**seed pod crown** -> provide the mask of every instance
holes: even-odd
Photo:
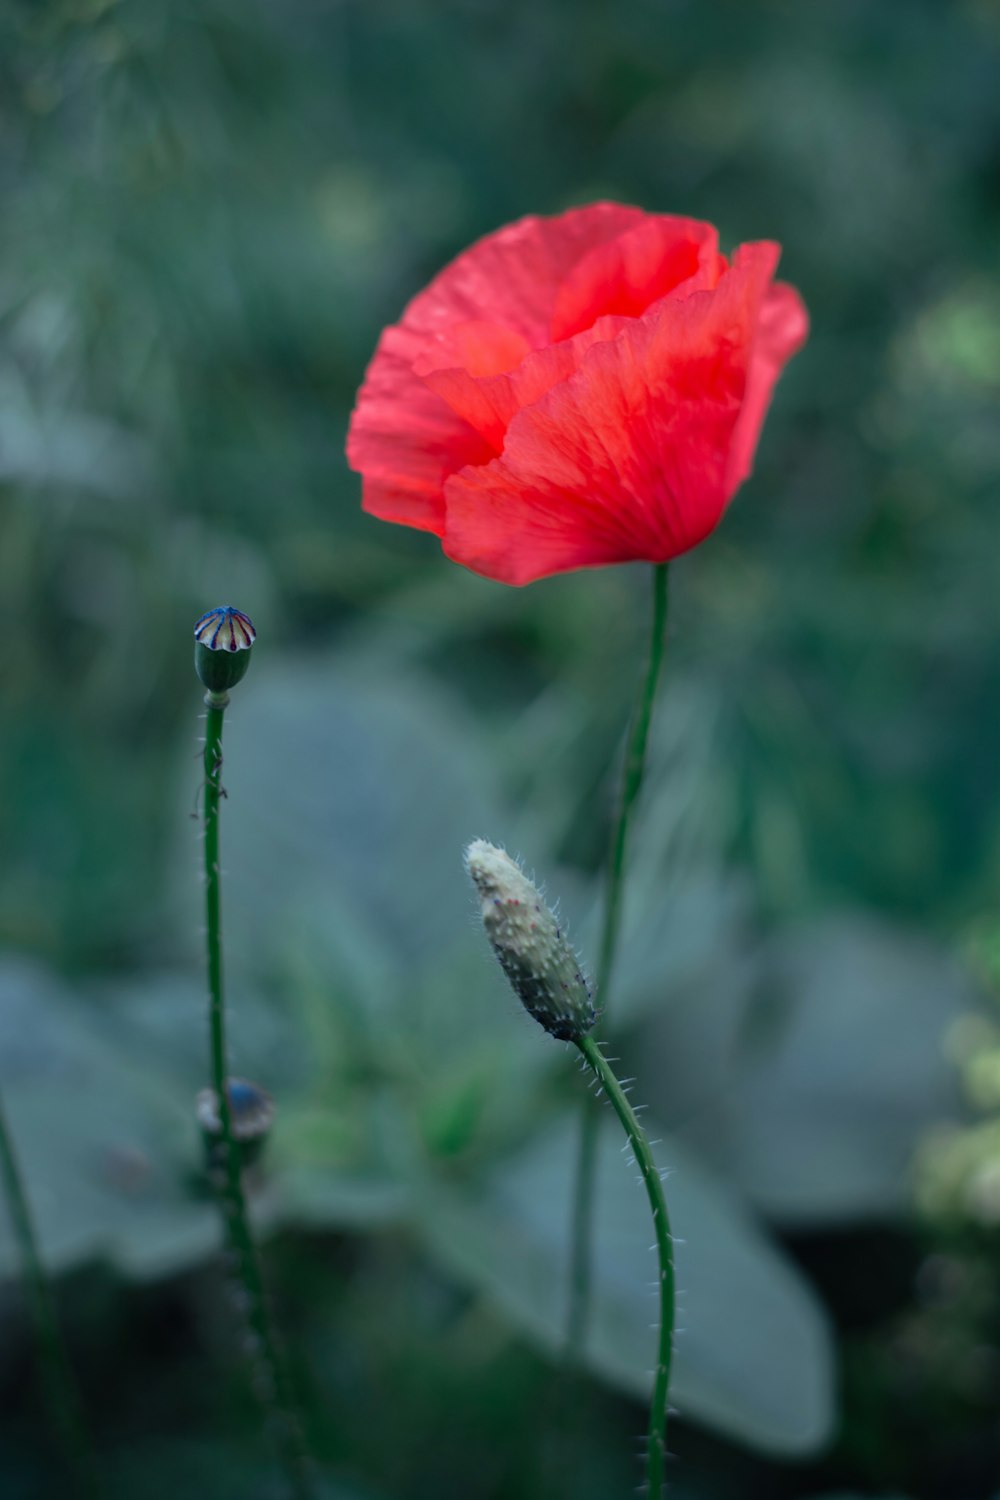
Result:
[[[207,611],[195,624],[195,668],[200,679],[209,692],[224,693],[241,681],[249,667],[252,648],[256,638],[256,632],[249,615],[226,604]]]

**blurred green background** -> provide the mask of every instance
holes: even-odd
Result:
[[[260,644],[228,718],[224,836],[234,1070],[257,1077],[277,1098],[277,1129],[253,1190],[277,1306],[328,1494],[344,1500],[601,1500],[633,1493],[655,1308],[643,1202],[610,1134],[602,1173],[598,1295],[590,1381],[560,1392],[554,1357],[562,1315],[569,1140],[580,1081],[565,1054],[517,1014],[473,924],[459,853],[478,834],[524,853],[591,954],[612,768],[640,665],[649,580],[641,567],[567,576],[515,592],[461,572],[427,538],[365,518],[342,452],[348,411],[380,329],[449,257],[507,219],[606,197],[714,220],[725,245],[774,237],[813,317],[812,339],[782,380],[754,474],[714,538],[674,567],[668,663],[630,889],[614,1046],[663,1139],[684,1293],[672,1437],[675,1500],[994,1500],[1000,1474],[1000,706],[997,480],[1000,473],[1000,9],[995,0],[760,0],[695,5],[692,0],[282,0],[6,0],[0,12],[0,616],[0,1077],[112,1497],[281,1495],[257,1417],[201,1176],[192,1102],[207,1068],[197,883],[198,689],[189,665],[193,619],[222,600],[253,614]],[[0,1211],[0,1489],[7,1500],[70,1494],[45,1424],[6,1219]]]

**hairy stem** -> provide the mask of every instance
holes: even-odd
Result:
[[[78,1393],[60,1331],[50,1285],[42,1261],[30,1208],[3,1107],[0,1100],[0,1170],[28,1297],[38,1350],[40,1375],[50,1416],[76,1477],[79,1495],[97,1500],[100,1490],[92,1449],[82,1414]]]
[[[603,1019],[607,1017],[621,917],[631,816],[643,779],[650,726],[663,657],[668,598],[666,563],[655,565],[653,575],[653,606],[646,667],[630,728],[608,860],[603,923],[596,982],[596,997]],[[591,1300],[594,1179],[599,1116],[589,1095],[582,1101],[572,1210],[570,1288],[565,1355],[570,1366],[580,1364],[586,1340]]]
[[[675,1309],[675,1287],[672,1237],[662,1182],[645,1135],[622,1087],[593,1037],[589,1035],[576,1043],[610,1101],[625,1131],[645,1186],[653,1218],[659,1266],[659,1325],[657,1361],[650,1411],[647,1478],[649,1500],[661,1500],[666,1454],[666,1418],[672,1356]]]
[[[311,1500],[313,1487],[283,1356],[273,1329],[256,1246],[251,1229],[244,1192],[239,1148],[234,1138],[228,1086],[221,934],[220,816],[223,718],[228,695],[206,693],[204,844],[208,981],[209,989],[212,1084],[216,1096],[220,1129],[219,1138],[212,1152],[212,1178],[223,1209],[226,1234],[248,1328],[248,1344],[253,1364],[257,1394],[268,1418],[294,1500]]]

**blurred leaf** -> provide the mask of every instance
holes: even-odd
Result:
[[[100,1257],[132,1277],[160,1277],[206,1258],[219,1246],[219,1216],[204,1187],[200,1141],[194,1121],[194,1096],[205,1074],[188,1055],[188,1038],[203,1037],[205,1003],[199,988],[169,977],[107,996],[102,1009],[65,989],[36,965],[8,959],[0,968],[0,1081],[46,1261],[55,1270]],[[400,1212],[401,1186],[392,1168],[399,1148],[380,1154],[385,1134],[373,1121],[379,1100],[359,1099],[355,1089],[311,1124],[307,1095],[279,1095],[278,1117],[265,1166],[251,1181],[253,1212],[264,1231],[286,1221],[358,1226],[382,1222]],[[275,1034],[274,1017],[250,1004],[241,1013],[241,1033],[250,1045],[237,1050],[266,1069],[264,1039]],[[5,1217],[0,1220],[0,1275],[18,1272],[16,1252]],[[273,1050],[280,1081],[281,1048]],[[295,1170],[281,1170],[289,1157]]]
[[[214,1500],[275,1500],[286,1490],[287,1480],[273,1464],[262,1465],[260,1455],[251,1444],[243,1451],[237,1446],[173,1435],[169,1441],[136,1443],[118,1448],[109,1478],[111,1495],[126,1500],[141,1493],[145,1500],[174,1500],[181,1494],[211,1494]],[[323,1476],[317,1482],[317,1500],[376,1500],[373,1490],[348,1488]]]
[[[227,940],[236,964],[255,969],[272,959],[285,927],[304,907],[321,925],[326,902],[376,936],[384,957],[411,966],[427,963],[456,943],[469,902],[461,855],[468,840],[499,825],[495,788],[484,750],[469,722],[435,683],[414,673],[405,681],[388,678],[376,662],[347,664],[335,658],[317,656],[311,659],[271,660],[252,673],[227,715],[224,778],[228,799],[224,815],[223,847],[227,873]],[[191,911],[196,851],[190,848],[180,863],[178,908]]]
[[[960,1114],[958,1087],[943,1046],[949,1026],[978,1001],[975,990],[953,963],[929,941],[859,915],[841,915],[812,923],[775,943],[756,1044],[745,1051],[742,1067],[713,1108],[694,1124],[689,1135],[759,1208],[787,1224],[834,1223],[860,1219],[891,1220],[905,1208],[913,1148],[931,1123]]]
[[[2,1084],[47,1260],[55,1270],[91,1258],[106,1258],[130,1276],[159,1276],[213,1254],[219,1241],[216,1210],[201,1193],[199,1148],[189,1108],[198,1068],[188,1043],[203,1003],[197,990],[167,976],[143,989],[110,991],[101,1012],[70,996],[38,968],[8,960],[0,975]],[[363,1228],[415,1214],[422,1236],[444,1263],[492,1289],[508,1312],[553,1348],[560,1339],[572,1126],[566,1121],[477,1191],[428,1180],[424,1151],[443,1157],[461,1153],[494,1095],[488,1044],[469,1074],[441,1074],[463,1105],[444,1105],[449,1094],[421,1093],[406,1074],[334,1080],[321,1059],[298,1079],[283,1071],[282,1050],[309,1049],[302,1037],[275,1047],[274,1015],[245,1002],[239,1019],[247,1054],[285,1078],[266,1174],[253,1180],[254,1213],[264,1231],[286,1223]],[[679,1235],[698,1249],[677,1249],[688,1328],[678,1354],[676,1396],[686,1412],[761,1447],[800,1452],[817,1442],[829,1417],[829,1354],[820,1317],[788,1266],[693,1162],[683,1161],[671,1191]],[[626,1389],[642,1394],[650,1358],[649,1231],[644,1195],[629,1181],[613,1126],[604,1135],[601,1165],[600,1299],[594,1341],[595,1370]],[[539,1118],[530,1080],[507,1102],[528,1118]],[[0,1238],[0,1268],[15,1272],[14,1246]],[[664,1154],[676,1166],[678,1151],[672,1144]]]
[[[671,1140],[656,1147],[658,1158],[672,1167],[667,1196],[676,1236],[680,1316],[672,1400],[682,1413],[762,1450],[800,1455],[817,1449],[829,1431],[833,1416],[832,1351],[824,1317],[803,1281],[721,1186]],[[536,1340],[553,1352],[561,1347],[565,1326],[570,1195],[576,1136],[573,1118],[550,1124],[545,1136],[477,1187],[434,1185],[415,1204],[422,1236],[432,1252],[485,1291]],[[608,1118],[602,1131],[598,1174],[595,1305],[589,1359],[596,1374],[638,1397],[647,1396],[655,1357],[655,1268],[647,1200],[623,1156],[617,1124]]]
[[[647,776],[632,838],[623,925],[610,1005],[610,1025],[630,1073],[644,1072],[642,1098],[656,1097],[657,1116],[670,1126],[701,1109],[712,1109],[727,1081],[758,975],[761,947],[751,882],[732,867],[727,852],[735,806],[717,689],[703,679],[677,670],[667,678],[654,725]],[[589,952],[597,953],[600,908],[590,926]],[[629,1033],[639,1023],[636,1042]]]
[[[105,1037],[95,1019],[38,967],[8,959],[0,970],[0,1076],[15,1143],[47,1263],[56,1270],[83,1259],[105,1256],[129,1271],[158,1274],[204,1256],[217,1238],[211,1206],[192,1195],[184,1178],[194,1159],[195,1133],[183,1100],[173,1097],[152,1053],[138,1067]],[[15,1249],[5,1219],[0,1238],[0,1266],[8,1274],[16,1269]]]
[[[449,1156],[511,1143],[532,1116],[528,1100],[559,1059],[518,1008],[478,929],[462,860],[465,844],[479,832],[501,839],[507,822],[479,736],[445,693],[413,670],[400,682],[377,663],[356,659],[255,667],[227,719],[222,845],[225,872],[225,925],[235,1066],[246,1071],[256,1052],[266,1064],[262,1081],[286,1079],[290,1093],[317,1120],[324,1109],[331,1134],[351,1125],[365,1133],[372,1094],[384,1085],[395,1091],[429,1152]],[[189,932],[197,926],[193,839],[187,838],[184,857],[177,860],[175,920],[185,911]],[[553,883],[575,929],[593,903],[591,882],[556,876]],[[244,1025],[244,1008],[263,984],[273,1009],[256,1048],[252,1004]],[[179,1033],[201,1040],[200,1021]]]
[[[100,419],[75,412],[58,410],[46,413],[19,409],[11,402],[9,385],[0,369],[0,482],[20,484],[42,495],[58,493],[63,487],[89,492],[103,499],[133,500],[148,492],[151,483],[147,455],[136,438]]]

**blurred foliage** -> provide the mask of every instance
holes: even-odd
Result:
[[[781,384],[753,477],[712,541],[674,567],[669,665],[634,864],[615,1044],[662,1127],[688,1299],[678,1358],[677,1500],[830,1499],[995,1500],[1000,1331],[997,1225],[969,1185],[996,1171],[996,1014],[963,935],[1000,909],[1000,595],[995,582],[1000,303],[997,293],[1000,11],[993,0],[635,1],[364,0],[203,0],[7,0],[0,9],[0,622],[10,643],[0,674],[0,1074],[114,1496],[276,1493],[237,1353],[191,1112],[206,1066],[198,956],[196,689],[188,655],[195,616],[223,598],[251,611],[261,640],[227,727],[226,916],[236,1070],[261,1078],[278,1100],[278,1126],[253,1196],[318,1458],[339,1500],[629,1494],[652,1315],[640,1200],[625,1171],[606,1171],[593,1380],[562,1397],[553,1374],[565,1219],[564,1137],[578,1082],[561,1051],[521,1023],[468,920],[459,849],[474,834],[503,840],[538,868],[591,955],[613,765],[638,666],[647,588],[640,568],[571,576],[514,592],[459,572],[429,539],[364,518],[341,452],[349,405],[380,328],[449,256],[506,219],[606,196],[713,219],[726,243],[775,237],[812,313],[813,335]],[[16,1500],[57,1492],[16,1282],[2,1292],[0,1487]]]
[[[950,1031],[947,1044],[958,1069],[973,1118],[970,1123],[956,1122],[941,1125],[925,1139],[918,1165],[917,1189],[921,1206],[931,1218],[959,1225],[969,1223],[991,1229],[1000,1221],[1000,1034],[994,1005],[989,1012],[979,1011],[958,1018]],[[973,925],[965,945],[971,967],[976,970],[994,1002],[1000,1001],[1000,925],[994,916]]]

